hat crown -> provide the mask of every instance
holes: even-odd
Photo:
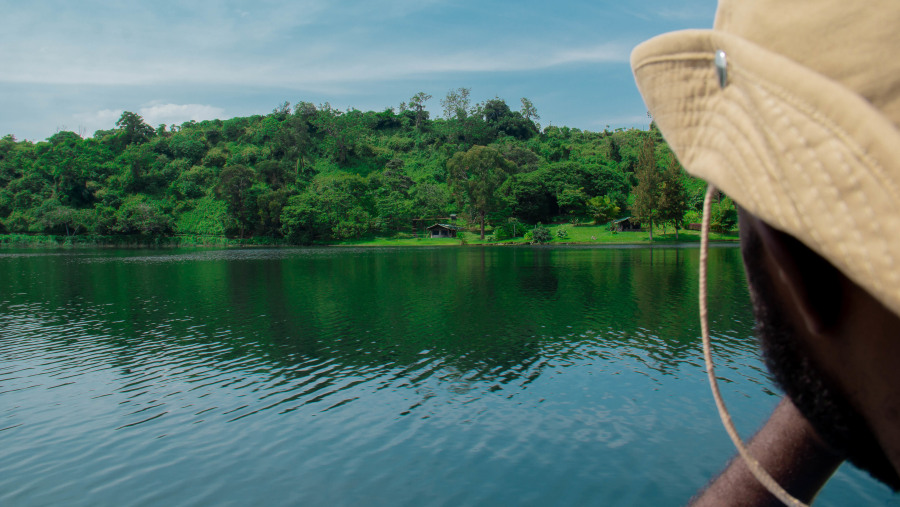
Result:
[[[841,0],[721,0],[716,15],[714,29],[737,35],[766,49],[778,53],[839,83],[866,99],[890,119],[896,126],[900,127],[900,3],[895,0],[871,0],[864,2]]]

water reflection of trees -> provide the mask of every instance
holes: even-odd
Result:
[[[328,251],[300,250],[270,255],[163,262],[88,262],[85,256],[5,259],[0,264],[7,293],[44,305],[60,323],[77,311],[96,320],[96,340],[105,341],[122,366],[154,353],[163,356],[173,347],[204,345],[195,349],[196,360],[223,363],[253,356],[281,375],[307,375],[308,365],[332,361],[352,370],[394,369],[411,373],[438,365],[468,373],[466,378],[501,382],[536,373],[545,357],[569,358],[625,347],[644,350],[639,359],[663,374],[699,359],[699,327],[696,318],[698,252],[694,249],[649,249],[468,248],[459,249]],[[725,248],[710,252],[711,312],[720,355],[743,354],[754,346],[749,337],[749,308],[739,251]]]

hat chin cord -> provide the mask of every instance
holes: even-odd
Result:
[[[785,491],[750,453],[739,436],[721,396],[714,370],[711,351],[708,321],[707,290],[707,265],[709,242],[710,210],[712,199],[717,190],[711,183],[708,187],[704,202],[702,221],[700,261],[700,287],[699,294],[701,329],[705,362],[709,382],[722,423],[736,448],[747,466],[756,479],[773,495],[786,505],[797,506],[802,506],[806,505]]]

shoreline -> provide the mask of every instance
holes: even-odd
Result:
[[[693,231],[681,231],[676,241],[673,234],[657,234],[651,243],[646,232],[610,234],[586,241],[573,238],[556,238],[546,243],[530,243],[520,238],[512,240],[497,241],[467,237],[439,239],[412,237],[377,237],[339,242],[315,243],[305,245],[290,243],[283,239],[267,238],[234,239],[222,237],[196,236],[163,236],[153,237],[67,236],[10,234],[0,234],[0,249],[79,249],[86,248],[109,249],[163,249],[186,248],[263,248],[302,247],[371,248],[398,247],[514,247],[529,246],[552,247],[558,246],[573,247],[685,247],[700,246],[699,235]],[[710,235],[710,244],[725,245],[741,243],[737,233],[715,233]]]

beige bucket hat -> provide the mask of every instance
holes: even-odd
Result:
[[[859,2],[831,0],[721,0],[712,30],[691,30],[662,35],[641,44],[632,52],[631,61],[637,84],[655,122],[687,171],[712,183],[757,217],[793,236],[824,257],[894,312],[900,313],[900,181],[900,2],[889,0]]]

